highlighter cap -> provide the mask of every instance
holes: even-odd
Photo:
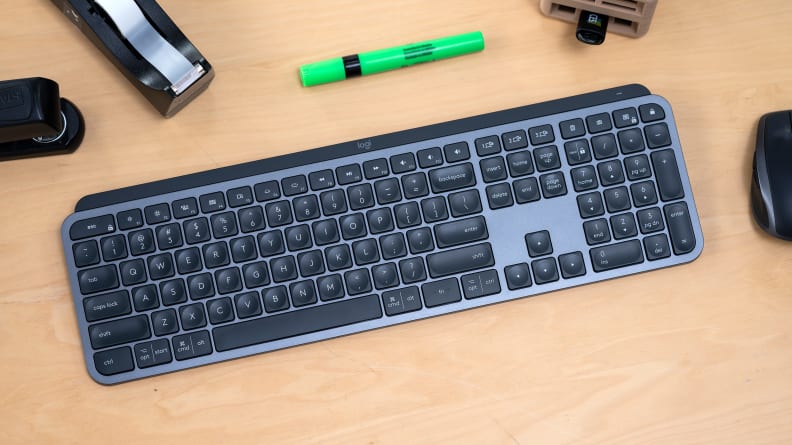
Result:
[[[303,86],[307,87],[346,79],[346,73],[343,58],[336,58],[300,66],[300,75]]]

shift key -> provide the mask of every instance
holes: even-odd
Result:
[[[97,349],[145,339],[150,337],[150,331],[147,315],[140,315],[136,316],[92,325],[89,328],[89,334],[92,347]]]
[[[434,278],[466,272],[494,265],[494,259],[490,243],[483,243],[465,247],[428,255],[427,260],[430,275]]]

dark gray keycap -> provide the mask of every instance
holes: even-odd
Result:
[[[289,287],[293,306],[298,307],[316,303],[317,301],[316,291],[312,280],[299,281],[301,282],[292,283]]]
[[[115,231],[115,223],[112,215],[104,215],[100,216],[81,220],[74,223],[70,228],[69,232],[71,240],[77,240],[111,233]]]
[[[144,339],[150,337],[151,333],[149,327],[148,318],[144,315],[140,315],[122,319],[96,324],[89,326],[89,336],[93,348],[98,349]]]
[[[277,181],[265,181],[267,182],[259,183],[254,185],[254,191],[257,201],[260,202],[273,200],[278,198],[281,196],[279,187]]]
[[[254,316],[260,315],[262,312],[261,304],[259,298],[259,294],[256,292],[248,292],[239,294],[234,297],[234,303],[238,317],[241,319],[248,318]],[[285,303],[288,308],[288,300],[285,294],[285,289],[281,286],[276,289],[283,289],[281,304]],[[263,294],[269,290],[262,291]]]
[[[350,187],[347,192],[348,194],[350,206],[352,210],[356,210],[366,208],[373,207],[375,203],[373,190],[370,184],[364,183],[366,184],[361,184]]]
[[[604,214],[604,206],[600,192],[593,192],[577,196],[577,200],[580,216],[585,219],[596,216],[600,216]]]
[[[392,156],[390,158],[391,171],[395,174],[399,174],[414,170],[417,168],[415,158],[413,154],[409,152]]]
[[[634,125],[639,124],[637,112],[635,108],[628,108],[617,110],[613,112],[613,117],[616,128],[623,128]]]
[[[382,158],[364,162],[363,167],[364,172],[366,179],[374,179],[386,176],[389,174],[388,163],[386,159]]]
[[[387,316],[392,316],[419,310],[422,308],[421,298],[419,290],[417,286],[410,287],[384,292],[382,295],[382,302]]]
[[[309,174],[309,181],[311,189],[314,191],[324,190],[335,186],[335,182],[332,170],[326,169]]]
[[[506,150],[509,151],[527,147],[528,145],[528,139],[526,134],[524,130],[517,130],[515,131],[507,132],[502,135],[503,142]]]
[[[162,310],[151,314],[151,321],[155,335],[160,336],[170,334],[178,331],[179,329],[176,311],[172,309]]]
[[[551,257],[541,259],[531,262],[531,268],[533,272],[535,283],[539,285],[559,280],[558,270],[555,258]]]
[[[336,220],[331,219],[314,222],[312,225],[315,243],[320,246],[338,242],[339,236],[338,226]]]
[[[585,236],[588,244],[593,245],[609,242],[611,239],[610,232],[607,220],[603,218],[591,221],[588,221],[583,224]]]
[[[156,286],[150,284],[132,289],[132,299],[135,310],[141,312],[159,307],[157,291]]]
[[[434,147],[432,148],[424,149],[417,152],[418,161],[421,168],[429,168],[441,165],[443,162],[442,150],[438,147]]]
[[[574,252],[559,256],[558,260],[561,271],[562,277],[566,279],[585,275],[586,270],[582,252]]]
[[[514,205],[514,199],[510,185],[507,183],[501,183],[486,187],[486,193],[489,206],[492,210],[508,207]]]
[[[253,193],[250,187],[245,186],[232,189],[227,191],[227,199],[229,206],[233,208],[248,205],[253,203]]]
[[[554,145],[550,146],[535,149],[533,153],[538,171],[546,171],[558,168],[560,168],[561,163],[557,147]]]
[[[659,105],[654,103],[640,105],[639,109],[641,120],[646,123],[664,119],[665,115],[663,108]]]
[[[234,262],[244,262],[257,258],[256,244],[255,239],[251,236],[245,236],[247,237],[238,238],[230,240],[229,245],[230,245],[231,255]]]
[[[662,213],[658,207],[652,207],[654,208],[644,209],[637,212],[638,223],[641,233],[645,234],[660,231],[665,229]]]
[[[470,155],[469,148],[467,142],[456,142],[458,143],[449,144],[444,146],[443,150],[445,154],[446,161],[450,163],[457,162],[469,159]]]
[[[78,271],[78,280],[81,292],[84,294],[89,294],[103,291],[113,289],[119,286],[118,273],[115,265],[111,264],[95,268]]]
[[[338,183],[341,185],[345,185],[361,181],[363,178],[360,166],[355,164],[343,166],[336,168],[336,175],[338,179]]]
[[[656,204],[658,201],[657,194],[653,181],[645,181],[640,183],[632,184],[630,188],[635,207],[643,207]]]
[[[102,256],[105,262],[113,261],[127,257],[126,238],[122,235],[113,235],[115,236],[106,237],[101,240]],[[181,242],[181,236],[179,231],[178,239],[179,245]],[[179,226],[175,224],[177,232],[179,230]]]
[[[266,285],[270,283],[266,262],[263,261],[249,264],[242,266],[242,273],[245,286],[250,289]]]
[[[479,216],[436,225],[434,230],[437,246],[441,248],[474,242],[487,239],[488,235],[486,223],[484,217]]]
[[[540,125],[542,126],[533,127],[529,129],[529,133],[532,145],[540,145],[544,144],[551,143],[555,140],[554,132],[551,125]]]
[[[250,320],[245,322],[221,326],[213,330],[216,349],[222,351],[263,343],[334,328],[375,319],[382,317],[381,303],[377,295],[371,295],[350,299],[333,303],[325,304],[277,315]]]
[[[575,191],[580,192],[597,188],[598,186],[597,174],[593,166],[588,165],[583,167],[572,169],[570,173]]]
[[[622,153],[627,154],[643,151],[645,148],[642,131],[636,128],[622,131],[618,133],[619,144],[621,148]]]
[[[692,226],[690,214],[686,203],[681,202],[665,206],[664,210],[671,239],[675,254],[680,255],[691,252],[696,247],[696,241]]]
[[[287,228],[284,232],[287,246],[290,251],[296,251],[311,248],[312,243],[309,225],[301,225]]]
[[[501,289],[497,271],[493,270],[478,272],[462,276],[461,281],[465,299],[473,299],[500,293]]]
[[[81,242],[73,245],[73,254],[76,267],[82,267],[96,264],[100,262],[99,250],[96,241],[92,240]]]
[[[478,190],[473,189],[451,194],[448,197],[449,205],[452,216],[457,217],[465,216],[481,212],[482,210],[481,202]]]
[[[215,291],[211,273],[204,273],[197,275],[191,276],[187,278],[187,287],[189,288],[190,298],[193,300],[198,300],[210,297],[215,295]]]
[[[542,191],[543,196],[546,198],[552,198],[562,196],[566,194],[567,190],[565,178],[563,172],[554,172],[540,176],[539,181]]]
[[[327,216],[343,213],[347,211],[347,205],[345,195],[343,190],[337,189],[324,192],[320,195],[320,199],[323,213]]]
[[[209,315],[209,320],[212,324],[225,323],[234,319],[234,307],[231,303],[231,299],[227,297],[223,298],[219,298],[212,300],[206,302],[206,311]]]
[[[407,232],[407,240],[412,254],[415,254],[429,251],[435,248],[432,238],[431,230],[426,227],[423,228],[411,230]]]
[[[425,280],[427,278],[426,271],[422,257],[415,257],[399,261],[399,267],[402,280],[405,284],[413,283]]]
[[[526,178],[516,181],[513,183],[515,198],[518,204],[522,204],[539,200],[541,196],[537,179],[532,177],[530,178]]]
[[[362,240],[352,243],[352,249],[355,261],[358,266],[374,263],[379,261],[380,257],[377,247],[377,240],[372,238]]]
[[[503,157],[499,156],[484,159],[480,161],[480,169],[484,182],[489,183],[499,181],[507,178],[507,174],[505,162]]]
[[[327,266],[330,271],[335,271],[351,267],[352,265],[352,261],[350,251],[348,245],[343,244],[341,245],[333,246],[325,249],[325,255]]]
[[[476,139],[474,143],[478,156],[487,156],[501,152],[501,146],[500,139],[495,135],[485,137]]]
[[[552,242],[548,230],[541,231],[525,234],[525,240],[528,251],[530,257],[537,257],[550,254],[553,252]]]
[[[147,260],[149,275],[152,280],[158,280],[171,277],[175,275],[175,268],[172,256],[168,253],[149,256]]]
[[[429,188],[426,176],[422,171],[418,173],[404,175],[401,180],[405,198],[412,199],[425,196],[429,194]]]
[[[597,165],[601,183],[604,186],[608,186],[623,183],[625,179],[621,162],[614,160],[601,163]]]
[[[442,196],[439,196],[421,200],[421,206],[424,219],[427,223],[431,223],[447,219],[448,217],[448,211],[445,200]]]
[[[175,251],[175,256],[177,271],[181,274],[186,274],[199,271],[202,267],[200,252],[196,247]]]
[[[240,291],[242,287],[242,280],[239,269],[235,267],[223,269],[224,270],[215,271],[214,275],[218,293],[223,294]]]
[[[122,283],[126,286],[142,283],[146,281],[147,277],[145,264],[142,259],[131,260],[123,262],[119,265]]]
[[[294,176],[288,177],[281,180],[281,184],[284,196],[292,196],[308,192],[308,186],[307,181],[305,175],[296,175]]]
[[[292,221],[291,207],[288,201],[279,201],[272,203],[265,204],[266,219],[270,227],[280,227],[291,223]]]
[[[534,172],[532,156],[529,150],[525,150],[518,152],[509,154],[507,157],[507,164],[509,172],[512,177],[518,177],[530,174]]]
[[[386,264],[377,265],[372,268],[372,272],[375,288],[379,290],[397,286],[399,285],[398,271],[395,263],[384,263]]]
[[[135,231],[129,233],[128,236],[130,251],[133,255],[140,255],[153,252],[155,249],[155,242],[153,233],[151,229],[143,229]]]
[[[643,241],[646,252],[646,256],[649,261],[654,261],[660,259],[671,257],[671,249],[666,235],[661,233],[653,236],[646,237]]]
[[[185,330],[191,330],[206,326],[206,317],[203,304],[199,303],[179,307],[179,312],[182,328]]]
[[[610,222],[614,237],[617,240],[636,236],[638,232],[634,216],[632,213],[625,213],[623,214],[615,215],[610,218]]]
[[[631,205],[629,193],[626,187],[618,187],[610,189],[604,191],[604,195],[607,206],[609,212],[613,213],[630,209]]]
[[[590,133],[598,133],[611,130],[612,128],[612,123],[610,115],[607,113],[600,113],[586,117],[586,122],[588,129]]]
[[[636,240],[632,240],[624,242],[591,249],[590,254],[592,262],[592,266],[596,272],[601,272],[644,262],[642,249],[640,241]]]
[[[653,174],[647,156],[642,154],[626,158],[624,161],[625,169],[629,180],[633,181],[650,177]]]
[[[424,303],[427,308],[435,307],[461,301],[462,297],[459,288],[458,280],[455,277],[442,280],[423,284],[420,288],[424,298]]]
[[[200,331],[192,333],[172,337],[175,360],[184,360],[211,354],[212,352],[212,347],[210,335],[208,331]]]
[[[159,339],[136,344],[133,351],[138,367],[145,368],[168,363],[172,361],[172,352],[170,343],[168,339]]]
[[[345,294],[344,287],[341,275],[337,274],[317,278],[316,283],[320,299],[323,301],[328,301],[338,299],[344,297]]]
[[[187,293],[184,282],[181,278],[172,280],[161,282],[159,286],[162,303],[167,306],[184,302],[187,298]]]
[[[667,124],[663,123],[658,123],[660,124],[648,125],[644,129],[648,146],[652,149],[671,145],[671,138]]]
[[[346,287],[349,295],[358,295],[364,293],[370,292],[372,288],[371,280],[367,269],[357,269],[355,270],[349,271],[344,274],[344,279],[346,283]]]
[[[684,198],[684,191],[675,155],[672,150],[661,150],[663,151],[653,152],[651,156],[661,199],[666,201]]]
[[[226,209],[224,193],[220,192],[216,192],[214,193],[207,194],[199,196],[199,201],[202,213],[208,213],[220,211]]]
[[[342,236],[346,240],[358,238],[365,236],[367,233],[365,219],[362,213],[356,213],[354,214],[342,216],[339,220]]]
[[[564,143],[564,148],[567,160],[570,165],[576,165],[592,161],[591,151],[587,139],[582,139]]]
[[[428,255],[426,258],[430,276],[434,278],[466,272],[494,265],[494,259],[490,243],[481,243],[479,244],[445,251]]]
[[[409,203],[400,204],[394,207],[396,223],[399,228],[408,228],[421,224],[420,208],[416,202],[407,202]],[[371,220],[369,222],[370,229],[372,227]],[[392,225],[391,228],[382,231],[387,231],[392,230]],[[381,209],[386,211],[388,209]]]
[[[122,230],[127,230],[139,227],[143,225],[143,221],[142,212],[138,209],[132,209],[124,211],[117,213],[118,228]],[[107,228],[105,225],[105,231]]]
[[[103,375],[108,376],[130,371],[134,369],[134,363],[131,350],[128,346],[114,349],[102,351],[95,353],[93,357],[94,363],[97,371]]]
[[[297,221],[306,221],[319,218],[321,216],[319,207],[319,203],[316,195],[308,195],[293,199],[293,204],[295,217]]]
[[[390,208],[384,207],[368,211],[366,214],[369,227],[369,232],[372,234],[377,234],[387,232],[393,230],[394,226]]]
[[[270,260],[270,269],[273,281],[277,283],[293,280],[297,277],[297,268],[294,257],[290,256],[285,256]]]
[[[204,263],[207,268],[214,268],[224,266],[230,264],[230,257],[227,245],[225,242],[218,242],[203,246],[203,251]]]
[[[124,290],[114,292],[85,298],[83,303],[86,320],[90,322],[118,316],[127,314],[131,312],[131,306],[128,292]]]
[[[208,220],[202,217],[186,221],[183,223],[184,235],[188,244],[196,244],[196,243],[208,241],[211,237]],[[132,235],[129,239],[130,245],[134,247]],[[136,254],[134,248],[131,253]]]
[[[261,257],[267,257],[279,254],[285,252],[285,244],[282,232],[278,231],[270,231],[258,235],[258,243]]]
[[[532,283],[529,267],[527,263],[521,263],[508,266],[504,269],[504,274],[506,278],[508,289],[513,290],[530,287]]]
[[[308,277],[321,274],[325,272],[325,269],[321,250],[314,250],[308,252],[300,253],[297,260],[301,276]]]
[[[601,160],[617,156],[619,152],[614,134],[607,134],[596,136],[591,139],[591,147],[596,159]]]
[[[399,233],[395,233],[380,237],[379,241],[383,259],[392,259],[408,255],[405,241],[403,234]]]
[[[559,125],[561,132],[562,138],[567,139],[578,137],[585,135],[586,131],[583,120],[581,119],[573,119],[560,122]]]
[[[439,168],[429,171],[429,178],[432,189],[434,193],[442,193],[472,186],[476,184],[474,169],[472,163],[464,163],[462,164]]]

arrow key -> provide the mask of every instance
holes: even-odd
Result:
[[[508,289],[513,290],[529,287],[533,284],[532,283],[528,265],[526,262],[505,267],[505,273]]]

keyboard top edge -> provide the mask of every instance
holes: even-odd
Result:
[[[185,175],[88,195],[80,199],[75,206],[75,212],[79,212],[143,198],[202,186],[313,163],[346,157],[454,134],[524,120],[650,95],[649,89],[640,84],[629,84],[621,86],[534,104],[401,131],[322,147]]]

